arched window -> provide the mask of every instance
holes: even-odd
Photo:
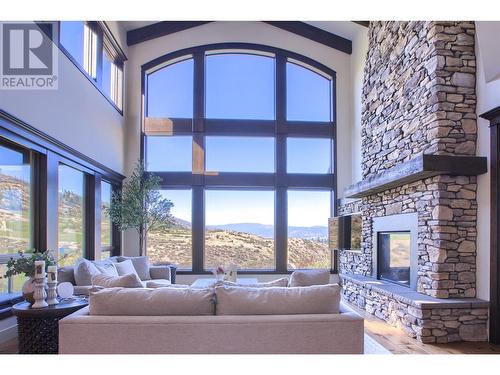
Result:
[[[176,226],[166,231],[149,234],[147,241],[148,255],[155,261],[170,261],[179,264],[181,270],[197,273],[207,271],[220,264],[236,263],[241,270],[255,271],[284,272],[297,268],[334,268],[327,245],[327,218],[333,215],[336,183],[335,169],[335,72],[308,58],[283,50],[257,45],[226,43],[183,50],[159,58],[143,66],[144,111],[142,153],[147,170],[162,177],[162,194],[174,203],[173,214],[176,218]]]

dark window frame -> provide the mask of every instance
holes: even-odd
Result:
[[[316,61],[293,52],[265,45],[246,43],[219,43],[184,49],[161,56],[141,66],[141,93],[143,100],[141,106],[140,156],[143,163],[146,155],[146,126],[163,121],[168,121],[172,135],[191,135],[203,152],[197,153],[193,152],[193,166],[199,166],[200,171],[194,168],[192,172],[150,172],[162,178],[160,189],[190,188],[192,192],[192,270],[179,270],[178,274],[209,274],[204,268],[205,212],[205,190],[214,188],[231,190],[242,189],[275,190],[275,270],[242,270],[241,273],[260,274],[272,273],[277,274],[284,274],[292,272],[287,266],[288,215],[287,198],[288,189],[331,191],[330,214],[336,217],[337,183],[336,130],[336,72]],[[274,55],[275,63],[275,120],[205,119],[205,54],[219,50],[228,53],[270,53]],[[266,136],[275,138],[275,173],[220,172],[216,175],[205,174],[205,137],[210,135],[243,136]],[[194,62],[193,119],[162,119],[146,117],[147,99],[147,75],[160,68],[170,61],[179,61],[185,58],[192,58]],[[286,116],[286,65],[289,61],[293,63],[299,62],[308,66],[321,72],[331,79],[331,122],[299,121],[287,121]],[[331,156],[332,174],[316,174],[286,173],[286,141],[288,137],[323,138],[331,139],[332,149]],[[331,273],[338,273],[337,256],[335,253],[332,262]]]
[[[43,250],[47,249],[56,251],[58,247],[58,166],[62,163],[85,173],[85,214],[84,221],[86,230],[85,231],[84,251],[87,258],[94,259],[97,244],[94,239],[100,240],[100,210],[95,208],[100,207],[100,195],[93,198],[98,191],[93,189],[102,178],[111,183],[113,191],[120,190],[124,176],[115,172],[17,118],[0,109],[0,142],[20,148],[30,152],[32,156],[32,201],[32,240],[33,248],[37,250]],[[121,232],[113,225],[113,255],[121,255]],[[93,226],[97,231],[90,231]]]
[[[81,21],[85,24],[88,25],[91,30],[97,34],[97,50],[96,73],[96,78],[93,78],[85,69],[82,65],[77,62],[68,50],[64,47],[60,41],[60,21],[57,22],[58,29],[58,33],[57,33],[59,40],[54,41],[60,50],[81,72],[119,113],[123,116],[124,106],[124,81],[125,77],[124,72],[124,64],[127,58],[104,21]],[[111,97],[106,94],[102,86],[102,67],[103,53],[106,51],[113,61],[112,61],[121,71],[122,78],[121,87],[121,107],[111,99]]]

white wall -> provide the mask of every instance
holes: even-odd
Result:
[[[351,155],[352,169],[351,182],[353,184],[362,180],[362,172],[361,163],[362,159],[361,146],[361,125],[362,97],[364,70],[368,48],[368,28],[361,28],[357,33],[353,40],[353,49],[351,70],[351,74],[353,86],[352,96],[353,114],[351,133],[351,139],[352,157]]]
[[[477,75],[476,89],[477,97],[477,116],[500,105],[500,65],[497,65],[495,60],[498,56],[498,35],[500,35],[500,22],[476,22],[476,53]],[[478,203],[478,216],[477,229],[478,233],[477,246],[477,297],[482,299],[489,300],[489,287],[490,225],[490,176],[489,172],[478,177],[477,199]],[[478,117],[478,130],[477,155],[490,157],[490,135],[489,122]],[[493,45],[494,55],[489,54]]]
[[[311,58],[335,70],[337,74],[337,121],[338,189],[340,198],[344,189],[352,183],[351,141],[353,122],[353,76],[352,72],[353,56],[341,52],[261,22],[215,22],[142,43],[129,47],[128,54],[129,59],[127,70],[127,111],[126,115],[127,127],[127,152],[126,165],[128,174],[139,156],[140,150],[140,136],[141,102],[140,92],[141,78],[141,65],[165,54],[189,47],[222,42],[242,42],[262,44],[289,50]],[[137,236],[132,232],[125,233],[124,254],[131,255],[137,253]],[[364,28],[349,22],[338,22],[344,27]],[[337,23],[332,21],[333,26]]]
[[[124,173],[124,119],[118,112],[82,73],[60,50],[59,57],[58,90],[0,90],[0,108],[14,116],[44,132],[95,160],[120,173]]]

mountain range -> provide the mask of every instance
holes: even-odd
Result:
[[[256,223],[235,223],[233,224],[228,224],[207,226],[208,230],[218,229],[239,232],[254,234],[263,238],[274,238],[274,226]],[[288,236],[293,238],[312,239],[326,239],[328,231],[326,226],[299,227],[300,226],[288,226]]]

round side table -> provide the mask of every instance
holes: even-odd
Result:
[[[12,311],[17,318],[18,326],[18,344],[19,354],[58,354],[58,324],[59,320],[72,313],[88,305],[88,301],[84,298],[75,297],[67,301],[61,301],[58,305],[54,305],[43,308],[33,309],[28,302],[20,302],[13,306]]]

